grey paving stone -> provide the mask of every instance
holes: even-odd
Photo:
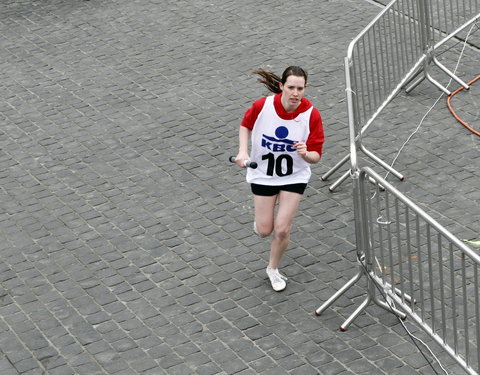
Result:
[[[370,306],[344,334],[337,328],[363,298],[364,284],[357,285],[318,318],[313,311],[356,272],[351,187],[346,182],[333,195],[318,177],[348,151],[343,61],[348,43],[382,9],[370,1],[332,0],[324,2],[300,1],[295,5],[306,12],[290,12],[291,4],[276,1],[216,2],[183,0],[174,2],[116,0],[111,2],[54,0],[49,2],[17,0],[0,4],[0,80],[3,90],[0,99],[0,235],[0,374],[156,374],[336,374],[433,373],[393,316]],[[226,160],[236,152],[238,125],[248,105],[266,92],[250,73],[259,66],[279,71],[292,62],[306,67],[310,74],[309,97],[322,112],[327,138],[322,163],[313,167],[314,174],[301,205],[283,267],[290,280],[285,293],[272,293],[265,272],[269,242],[252,235],[252,201],[243,174]],[[438,104],[395,163],[408,176],[405,182],[395,184],[451,230],[467,239],[478,235],[478,141],[453,123],[445,106]],[[369,131],[365,143],[389,162],[440,93],[424,83],[409,95],[400,94]],[[462,78],[478,74],[478,52],[468,49],[458,69]],[[468,119],[475,119],[473,90],[454,99]],[[447,66],[455,65],[461,46],[453,43],[440,57]],[[287,19],[302,30],[278,27]],[[446,367],[455,374],[459,367],[445,358]],[[478,32],[471,39],[478,44]]]

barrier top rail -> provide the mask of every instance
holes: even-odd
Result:
[[[366,26],[364,28],[349,44],[347,50],[347,57],[350,61],[352,59],[354,46],[357,44],[359,40],[363,38],[366,33],[376,24],[377,24],[378,20],[382,18],[386,12],[387,13],[393,7],[397,0],[392,0],[370,23]]]

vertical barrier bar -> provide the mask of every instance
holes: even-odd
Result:
[[[393,90],[392,81],[392,80],[388,78],[391,77],[391,73],[390,68],[391,70],[390,54],[381,52],[381,56],[384,57],[384,62],[382,65],[386,72],[384,79],[386,83],[385,88],[387,92],[391,92]],[[382,43],[380,43],[384,46],[388,45],[387,44],[387,34],[388,33],[384,32],[382,38],[380,39]],[[386,29],[385,18],[381,18],[380,20],[382,24],[384,30]]]
[[[444,21],[445,23],[443,29],[447,30],[448,26],[448,22],[447,15],[450,13],[447,10],[447,3],[445,0],[443,3]],[[441,17],[439,17],[439,28],[442,29],[441,21]]]
[[[370,197],[372,193],[370,189],[367,189],[365,198],[366,210],[367,210],[366,214],[368,218],[367,223],[368,221],[368,229],[369,233],[368,235],[370,247],[372,248],[372,252],[374,253],[376,248],[377,248],[374,234],[374,225],[375,221],[373,217],[373,213],[372,204],[373,199],[367,197]],[[382,272],[382,277],[384,277],[384,273],[382,269],[378,268],[379,271]],[[377,262],[376,258],[375,260],[374,258],[375,263]],[[375,271],[375,266],[373,268]]]
[[[477,358],[480,358],[480,309],[479,292],[478,288],[479,284],[478,271],[478,265],[474,263],[474,281],[475,303],[475,314],[476,336],[477,350],[476,354]],[[477,360],[477,373],[480,373],[480,360]]]
[[[420,229],[420,219],[417,213],[416,218],[416,233],[417,249],[418,265],[419,275],[420,295],[421,317],[421,321],[425,323],[425,309],[424,286],[424,282],[422,262],[421,248]]]
[[[453,341],[453,345],[455,349],[455,352],[457,352],[456,348],[458,347],[458,343],[457,320],[457,316],[456,311],[457,309],[456,304],[455,281],[454,264],[453,249],[450,244],[450,266],[451,288],[451,295],[450,297],[452,301],[451,311],[452,315],[452,319]]]
[[[372,100],[368,100],[374,95],[372,90],[370,90],[370,83],[369,85],[370,77],[370,72],[369,74],[367,55],[365,44],[365,39],[362,40],[363,52],[364,76],[364,80],[360,81],[365,85],[362,85],[362,96],[364,96],[365,100],[364,104],[368,107],[370,113],[373,109],[373,104]]]
[[[383,219],[380,209],[381,209],[380,200],[380,190],[377,184],[376,187],[376,194],[375,192],[377,211],[377,217],[376,221],[378,225],[379,244],[380,252],[380,259],[381,263],[377,266],[382,270],[383,281],[383,285],[387,285],[386,276],[386,270],[383,265],[387,264],[385,261],[385,253],[383,235],[383,227],[382,229]]]
[[[408,1],[406,1],[401,3],[402,7],[402,11],[401,14],[404,25],[402,28],[402,32],[403,36],[402,38],[404,42],[402,44],[403,48],[404,64],[402,68],[403,73],[407,68],[407,67],[411,65],[409,61],[411,55],[409,52],[407,43],[408,39],[407,36],[407,32],[410,28],[409,29],[408,13],[405,9],[406,6],[408,10]]]
[[[374,55],[372,52],[372,44],[373,42],[372,37],[370,32],[366,41],[367,52],[366,55],[368,55],[369,69],[367,69],[370,75],[367,79],[367,83],[371,84],[372,87],[368,91],[371,96],[369,102],[372,102],[373,109],[377,103],[377,99],[378,91],[375,84],[376,78],[373,73],[374,71]]]
[[[468,357],[469,349],[469,339],[468,316],[468,306],[466,286],[466,267],[465,256],[463,253],[461,258],[462,266],[462,277],[463,281],[462,283],[463,305],[464,309],[463,313],[464,327],[464,337],[465,351],[467,354],[467,365],[469,362],[469,355]]]
[[[409,208],[407,205],[405,213],[406,219],[406,240],[407,246],[408,264],[409,274],[410,288],[409,293],[410,297],[415,295],[414,290],[414,284],[413,279],[414,281],[413,272],[413,264],[411,244],[413,240],[412,241],[410,230],[410,225]],[[410,302],[411,302],[410,308],[413,310],[415,305],[415,300],[413,297]]]
[[[445,296],[444,288],[443,267],[442,244],[442,238],[439,232],[437,235],[437,240],[438,262],[438,271],[440,283],[439,282],[440,290],[440,299],[441,325],[442,336],[445,343],[446,341],[447,332],[446,322],[445,307],[443,301],[446,301]]]
[[[430,311],[431,327],[433,332],[436,332],[437,326],[435,310],[435,299],[433,273],[433,267],[432,252],[431,245],[430,226],[431,225],[427,224],[427,234],[426,232],[427,240],[428,264],[429,276],[430,296],[429,294],[430,300],[430,306],[431,310]]]
[[[397,242],[398,260],[398,264],[399,282],[402,300],[405,303],[404,292],[405,288],[404,287],[403,260],[403,257],[401,237],[400,222],[400,217],[399,202],[397,198],[395,198],[395,212],[396,230]]]
[[[392,240],[391,229],[390,224],[391,224],[389,204],[389,192],[385,190],[385,210],[386,212],[385,225],[387,229],[387,239],[388,253],[390,268],[390,283],[392,286],[395,285],[394,270],[393,250],[392,245]]]
[[[418,3],[416,3],[412,5],[414,25],[415,44],[421,48],[421,36],[419,20],[420,17],[419,12],[418,6],[415,5]]]

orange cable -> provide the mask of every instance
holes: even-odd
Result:
[[[451,105],[451,98],[459,92],[465,88],[461,85],[459,88],[450,94],[447,98],[447,105],[450,111],[457,121],[459,122],[469,130],[478,136],[480,136],[480,131],[478,131],[472,128],[469,124],[464,121],[458,116],[454,110]],[[480,79],[480,75],[475,78],[466,84],[470,86],[475,82]]]

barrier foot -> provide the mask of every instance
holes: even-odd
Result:
[[[401,289],[395,288],[394,289],[395,294],[401,298],[402,298],[406,301],[410,303],[416,304],[418,302],[414,299],[411,299],[413,298],[409,295],[405,293],[402,293]]]
[[[391,288],[390,284],[383,285],[382,282],[375,278],[375,275],[371,275],[373,276],[369,281],[370,285],[368,294],[366,298],[348,318],[344,322],[338,329],[343,332],[347,330],[354,320],[365,310],[369,303],[373,301],[377,305],[385,310],[393,313],[403,320],[407,319],[407,314],[394,306],[394,303],[388,303],[379,299],[375,294],[373,290],[370,290],[376,288],[372,285],[375,284],[386,292],[387,299],[391,297],[387,293],[392,292],[404,298],[411,303],[412,299],[408,294],[402,294],[398,288]],[[364,266],[360,264],[358,272],[314,312],[318,317],[360,279],[365,272]],[[359,261],[363,263],[363,254]],[[386,286],[389,290],[385,290]]]
[[[398,178],[398,179],[402,181],[406,178],[402,174],[386,163],[377,156],[367,149],[362,145],[359,146],[360,150],[368,157]],[[350,155],[348,153],[343,159],[339,161],[336,165],[323,175],[321,176],[321,180],[324,181],[328,179],[331,175],[350,159]],[[331,185],[329,187],[329,191],[332,192],[342,183],[349,177],[351,171],[347,171]]]
[[[421,76],[419,76],[415,79],[405,88],[405,92],[408,94],[420,84],[425,78],[435,86],[446,94],[447,96],[452,93],[445,87],[433,78],[428,72],[424,72]],[[453,79],[465,88],[467,89],[470,87],[462,81],[445,67],[437,60],[436,62],[434,61],[437,66]]]
[[[405,87],[405,92],[408,94],[412,91],[425,79],[425,75],[423,74],[419,76],[418,76],[412,80],[410,84],[409,85]]]
[[[350,158],[350,154],[347,154],[345,157],[340,160],[337,164],[324,174],[321,176],[321,180],[324,181],[325,181],[335,172],[347,162]]]
[[[353,276],[346,284],[335,293],[323,304],[315,311],[315,315],[319,316],[329,307],[341,296],[360,279],[365,272],[363,266],[360,264],[358,273]],[[369,293],[364,301],[360,305],[345,321],[338,329],[343,332],[346,331],[353,321],[365,310],[368,305],[372,300],[370,293]]]
[[[354,276],[341,288],[336,292],[323,304],[315,311],[315,315],[319,316],[329,307],[341,296],[360,279],[363,273],[363,268],[360,268],[358,273]]]
[[[340,327],[339,329],[343,332],[347,330],[348,328],[352,323],[366,308],[370,302],[371,302],[372,298],[369,294],[364,301],[361,304],[349,317]]]
[[[350,171],[347,171],[334,183],[329,187],[329,191],[332,192],[344,181],[349,177],[350,173]]]
[[[435,86],[445,93],[447,96],[451,94],[451,93],[447,88],[442,85],[431,76],[430,74],[426,73],[425,75],[428,80],[429,81]]]
[[[354,276],[341,288],[335,293],[323,304],[315,311],[315,315],[319,316],[329,307],[341,296],[360,279],[364,272],[362,266],[360,266],[358,273]],[[362,303],[349,317],[340,327],[340,331],[346,331],[351,324],[365,309],[368,305],[372,299],[369,294]]]
[[[462,80],[447,68],[435,57],[433,59],[433,63],[443,71],[450,77],[463,87],[463,88],[467,90],[470,88],[469,85]]]
[[[400,180],[403,181],[405,178],[402,174],[397,171],[374,154],[365,148],[365,146],[361,145],[360,147],[361,149],[365,154],[366,155],[373,160],[378,164],[379,164],[385,169],[394,175]]]
[[[407,314],[399,310],[392,305],[378,299],[379,298],[375,296],[373,299],[374,302],[380,307],[386,310],[387,311],[392,312],[403,320],[404,320],[407,318]]]

